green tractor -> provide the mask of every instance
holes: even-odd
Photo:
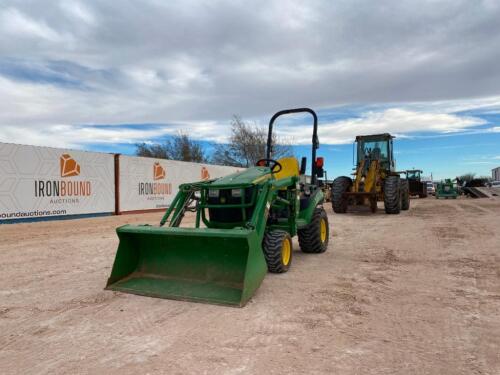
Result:
[[[421,177],[423,170],[413,169],[411,170],[405,170],[406,176],[407,181],[408,179],[409,191],[409,196],[417,196],[420,198],[427,198],[427,182],[422,182]]]
[[[437,187],[435,195],[436,199],[443,198],[447,199],[449,198],[456,199],[458,195],[458,192],[451,179],[445,179],[443,183],[443,181],[437,184]]]
[[[106,289],[154,297],[242,306],[253,296],[267,272],[280,273],[288,271],[291,265],[293,254],[292,237],[298,235],[300,249],[306,253],[322,253],[327,250],[329,238],[328,218],[323,206],[324,195],[318,185],[318,179],[322,174],[323,158],[316,159],[316,151],[319,147],[317,132],[317,116],[313,110],[306,108],[279,111],[271,119],[269,125],[266,158],[258,161],[256,166],[218,179],[179,185],[179,191],[158,226],[144,225],[127,225],[117,228],[119,246]],[[299,183],[299,175],[305,174],[307,160],[303,157],[300,169],[297,159],[290,157],[272,160],[273,124],[279,116],[303,112],[311,114],[313,119],[311,183]],[[180,227],[186,211],[196,212],[194,227]]]

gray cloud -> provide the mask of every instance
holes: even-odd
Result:
[[[7,1],[0,8],[0,105],[0,125],[23,125],[192,121],[226,121],[234,112],[246,117],[259,117],[285,107],[305,106],[322,109],[344,104],[426,102],[496,96],[500,94],[500,3],[496,1],[281,1],[212,1],[171,2],[159,1],[63,1],[59,2]]]

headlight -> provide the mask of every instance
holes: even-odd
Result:
[[[231,196],[234,197],[241,197],[242,191],[241,189],[232,189],[231,192]]]
[[[219,190],[217,189],[215,190],[209,190],[208,193],[209,197],[214,198],[219,197]]]

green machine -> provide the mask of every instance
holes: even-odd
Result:
[[[443,183],[443,181],[437,184],[437,187],[435,195],[436,199],[443,198],[449,199],[448,198],[456,199],[458,195],[458,192],[456,188],[455,188],[451,179],[445,179]]]
[[[408,182],[409,190],[409,196],[417,196],[420,198],[427,198],[427,182],[422,182],[421,177],[423,170],[413,169],[411,170],[405,170],[406,178]]]
[[[158,226],[144,225],[127,225],[117,228],[119,246],[106,289],[154,297],[242,306],[251,298],[261,283],[267,272],[282,273],[289,269],[293,257],[292,237],[298,235],[300,249],[306,253],[321,253],[327,250],[329,237],[328,217],[323,207],[324,196],[318,185],[318,179],[323,173],[323,158],[316,158],[316,151],[319,147],[317,132],[317,115],[309,107],[279,111],[270,119],[267,145],[266,158],[258,161],[256,166],[218,179],[179,185],[179,191]],[[303,157],[300,168],[297,159],[289,157],[278,160],[272,159],[273,124],[279,116],[303,112],[311,114],[313,119],[311,183],[299,183],[299,176],[305,174],[307,162]],[[195,212],[195,223],[190,227],[180,226],[187,210]]]

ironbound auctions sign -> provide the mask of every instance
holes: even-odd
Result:
[[[112,213],[114,209],[114,155],[52,148],[0,143],[0,220],[29,219],[47,216],[105,213]]]
[[[141,210],[162,209],[168,207],[178,191],[178,186],[183,183],[194,182],[223,176],[235,172],[239,168],[169,160],[119,155],[119,171],[120,211],[132,211]]]

